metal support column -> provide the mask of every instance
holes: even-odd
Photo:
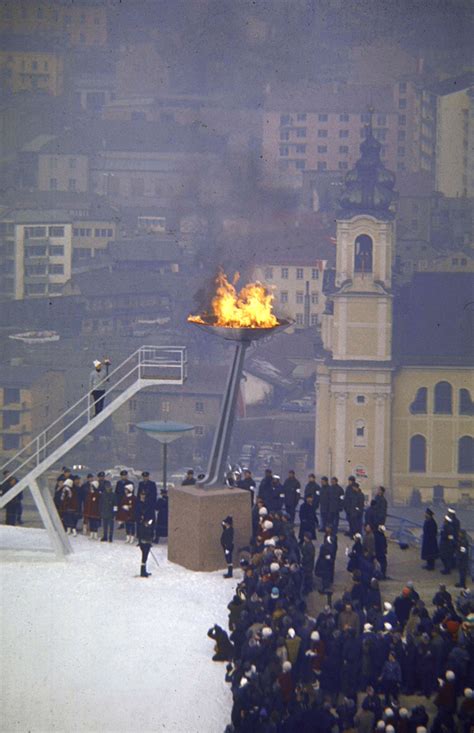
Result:
[[[251,341],[242,340],[237,342],[232,365],[230,370],[222,404],[219,421],[215,433],[206,476],[202,482],[207,486],[211,486],[224,481],[225,475],[225,469],[234,419],[237,399],[246,351]]]
[[[65,555],[71,553],[72,549],[68,539],[48,488],[46,487],[40,488],[36,480],[30,480],[29,485],[31,492],[43,522],[58,558],[64,558]]]

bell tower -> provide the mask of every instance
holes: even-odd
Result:
[[[395,229],[393,204],[395,176],[383,166],[380,156],[381,144],[374,138],[371,123],[361,146],[361,155],[354,168],[347,174],[337,217],[337,248],[335,290],[328,295],[327,313],[323,317],[323,341],[328,356],[318,364],[316,383],[317,400],[316,417],[316,470],[320,473],[330,473],[343,481],[351,474],[355,474],[366,493],[375,485],[388,483],[390,475],[389,455],[392,379],[392,266],[394,255]]]

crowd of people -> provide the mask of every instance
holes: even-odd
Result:
[[[382,486],[365,511],[358,484],[352,476],[344,490],[335,478],[318,483],[312,473],[303,492],[293,472],[284,483],[268,469],[260,485],[252,510],[252,535],[249,545],[239,549],[243,576],[228,607],[230,641],[224,656],[215,655],[217,659],[228,659],[226,678],[234,694],[231,721],[226,731],[250,733],[332,733],[339,731],[402,733],[471,733],[474,723],[474,595],[463,588],[455,602],[443,583],[432,599],[421,599],[412,581],[407,581],[397,598],[383,600],[382,582],[387,578],[386,501]],[[334,567],[338,548],[338,528],[341,511],[346,513],[352,545],[346,549],[347,587],[339,599],[333,600]],[[228,566],[226,577],[232,577],[233,517],[223,519],[222,544]],[[407,710],[400,701],[400,695],[418,695],[434,702],[437,711],[431,723],[425,705],[419,704]],[[317,585],[328,601],[316,618],[308,615],[308,595]],[[462,532],[451,509],[447,515],[458,530],[457,542]],[[300,525],[297,534],[294,521],[299,507]],[[322,530],[318,552],[315,548],[319,526]],[[431,600],[435,610],[429,610],[427,601]],[[256,493],[254,484],[248,489]]]

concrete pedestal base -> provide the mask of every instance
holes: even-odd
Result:
[[[235,549],[247,544],[251,535],[251,497],[249,492],[243,490],[226,488],[216,489],[205,489],[195,486],[186,486],[173,489],[169,492],[168,559],[188,569],[196,571],[213,571],[226,567],[223,550],[220,544],[222,529],[221,521],[228,515],[233,516],[234,536],[234,558],[238,557]]]

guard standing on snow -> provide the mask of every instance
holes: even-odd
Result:
[[[223,547],[225,559],[227,566],[227,573],[222,577],[227,578],[233,578],[233,556],[232,556],[234,545],[234,539],[233,520],[231,516],[227,516],[222,522],[223,530],[221,536],[221,546]]]
[[[140,570],[140,577],[148,577],[152,573],[147,573],[146,564],[151,547],[154,535],[155,511],[154,506],[150,506],[146,492],[142,490],[139,495],[136,510],[136,519],[138,544],[142,554]]]

